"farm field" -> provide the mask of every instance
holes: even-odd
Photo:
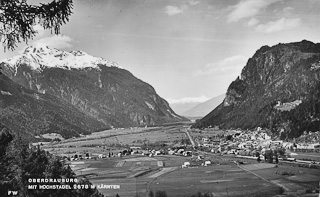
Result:
[[[226,191],[230,192],[230,196],[234,192],[230,187],[234,187],[232,182],[238,180],[245,174],[245,178],[251,176],[246,172],[244,172],[233,164],[225,165],[216,165],[208,167],[204,167],[181,169],[180,167],[185,161],[189,161],[190,157],[172,156],[161,156],[152,158],[146,157],[131,157],[124,157],[120,159],[116,158],[108,159],[101,159],[94,161],[87,160],[71,162],[70,165],[77,175],[89,177],[90,181],[96,185],[105,184],[120,185],[120,189],[114,190],[102,189],[99,191],[108,196],[119,194],[121,196],[132,196],[132,194],[136,194],[144,196],[147,191],[153,190],[154,192],[158,190],[163,190],[167,192],[169,196],[183,196],[187,194],[191,194],[190,191],[196,191],[196,190],[204,192],[208,192],[208,185],[217,184],[227,188],[227,190],[218,189],[217,194],[222,194]],[[183,190],[182,188],[187,187],[189,183],[195,186],[189,190]],[[256,184],[256,177],[250,184],[248,181],[248,185]],[[159,161],[163,163],[164,168],[157,165]],[[148,183],[150,184],[149,189],[148,188]]]
[[[282,165],[275,167],[276,165],[262,163],[260,164],[256,164],[240,165],[239,168],[234,164],[230,163],[225,165],[216,165],[205,167],[180,169],[165,175],[152,182],[150,189],[154,191],[161,190],[166,191],[169,196],[190,196],[199,192],[212,194],[214,196],[273,196],[278,195],[283,192],[288,195],[295,196],[318,196],[318,191],[313,189],[318,187],[320,176],[319,170],[306,168],[282,166]],[[246,167],[248,171],[242,170],[241,167]],[[293,174],[288,175],[286,173],[288,172]]]
[[[175,145],[183,139],[188,139],[184,131],[182,126],[167,126],[165,127],[142,128],[122,129],[116,129],[93,133],[87,136],[74,139],[70,139],[59,142],[51,143],[44,145],[43,149],[47,150],[55,154],[61,155],[66,154],[86,151],[99,154],[101,153],[121,150],[121,147],[132,146],[140,146],[144,144],[155,143],[165,143],[168,145]]]
[[[192,137],[192,138],[199,137],[197,138],[207,137],[205,136],[213,137],[224,134],[225,132],[221,130],[215,130],[211,129],[205,130],[201,130],[201,133],[200,131],[195,129],[191,129],[189,132]]]
[[[108,196],[114,196],[118,193],[121,197],[138,196],[145,196],[147,191],[153,191],[154,193],[159,190],[164,191],[170,196],[175,197],[187,197],[198,192],[206,193],[210,193],[214,196],[274,196],[284,192],[298,196],[302,196],[309,190],[317,187],[320,179],[320,174],[318,169],[313,169],[263,163],[258,163],[252,160],[247,160],[247,164],[238,166],[228,157],[207,155],[206,159],[213,161],[212,165],[206,167],[202,166],[187,168],[179,168],[186,161],[190,161],[190,157],[165,155],[150,158],[141,156],[130,156],[121,158],[99,159],[95,161],[91,160],[86,160],[71,162],[71,166],[78,176],[87,176],[94,185],[106,184],[104,185],[119,185],[121,189],[100,189],[99,191]]]
[[[118,194],[122,197],[138,195],[139,196],[145,196],[148,183],[154,179],[177,170],[189,158],[178,156],[159,156],[151,158],[144,156],[129,156],[121,158],[117,158],[90,160],[73,161],[69,163],[70,166],[76,174],[77,176],[81,177],[85,176],[95,185],[119,185],[120,189],[99,189],[100,192],[107,196],[114,196]]]
[[[204,193],[210,193],[214,196],[270,196],[278,194],[278,187],[270,183],[267,183],[238,168],[234,165],[221,165],[217,166],[203,167],[181,169],[173,172],[163,177],[161,177],[154,181],[150,187],[150,190],[156,191],[157,190],[165,190],[169,196],[183,197],[198,193],[198,191]]]
[[[252,170],[254,173],[270,181],[280,185],[286,190],[290,193],[291,192],[297,192],[306,190],[311,188],[315,188],[317,187],[319,183],[320,177],[319,169],[315,169],[296,167],[285,165],[278,165],[278,167],[274,168],[272,168]]]
[[[230,134],[231,135],[237,133],[236,131],[230,130],[226,131],[214,129],[210,128],[212,129],[208,129],[202,130],[201,131],[197,129],[191,129],[189,132],[190,134],[193,138],[196,137],[200,138],[205,137],[216,137],[220,135],[226,134]]]
[[[92,157],[96,157],[100,154],[108,155],[109,153],[115,155],[120,152],[131,147],[138,147],[144,145],[152,144],[157,143],[159,144],[164,143],[169,146],[179,146],[182,139],[188,139],[185,133],[182,124],[177,126],[165,126],[161,127],[139,128],[117,129],[108,130],[99,132],[93,133],[89,135],[78,138],[73,139],[63,140],[59,142],[53,142],[44,144],[41,148],[51,153],[56,155],[70,157],[74,155],[83,155],[87,153]]]

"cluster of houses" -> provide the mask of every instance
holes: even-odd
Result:
[[[307,132],[305,131],[301,136],[293,140],[292,147],[293,151],[301,151],[316,152],[320,152],[320,133],[319,131],[315,132]]]
[[[85,153],[84,155],[80,154],[75,154],[70,157],[66,157],[67,160],[73,161],[85,159],[101,159],[115,157],[120,157],[132,155],[138,155],[151,157],[155,156],[164,155],[173,155],[188,156],[192,156],[192,151],[188,150],[183,146],[179,146],[171,148],[156,150],[155,149],[145,150],[144,150],[140,147],[132,147],[114,153],[110,152],[106,154],[98,154],[92,153],[94,154]]]
[[[240,131],[234,130],[227,132],[223,135],[195,137],[194,141],[197,143],[197,146],[207,151],[223,154],[231,154],[253,156],[257,156],[257,154],[261,154],[262,159],[265,152],[269,150],[281,150],[282,155],[286,152],[299,151],[320,152],[320,132],[306,132],[298,138],[290,142],[279,140],[273,140],[268,132],[258,127],[255,131]]]
[[[212,137],[207,136],[200,138],[195,138],[195,142],[197,143],[197,146],[203,149],[214,153],[227,154],[245,155],[252,156],[256,156],[257,152],[262,155],[266,150],[270,150],[280,149],[284,147],[284,142],[280,140],[272,140],[270,135],[265,131],[260,128],[256,129],[258,130],[252,131],[240,131],[234,130],[227,132],[223,135],[211,136]]]

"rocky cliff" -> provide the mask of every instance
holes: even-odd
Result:
[[[261,47],[248,61],[246,65],[241,72],[241,76],[231,83],[229,87],[224,101],[194,126],[199,127],[205,127],[218,125],[227,128],[239,128],[246,129],[260,126],[270,128],[275,132],[287,132],[286,136],[296,136],[301,134],[302,130],[315,130],[320,129],[320,125],[315,116],[319,116],[318,111],[308,109],[316,106],[320,99],[317,95],[319,90],[320,76],[320,43],[316,44],[309,41],[304,40],[300,42],[284,44],[279,44],[271,47],[267,46]],[[294,102],[299,104],[293,105],[289,110],[279,110],[282,106],[289,105]],[[300,121],[298,128],[294,128],[294,121]],[[310,126],[303,126],[301,122],[308,125]],[[306,121],[312,117],[312,121]],[[280,127],[286,125],[284,129]],[[307,111],[303,114],[301,111]]]
[[[66,52],[46,47],[34,48],[36,47],[28,47],[23,54],[3,61],[0,65],[4,74],[12,80],[26,89],[34,91],[40,96],[53,96],[71,105],[86,116],[95,120],[99,123],[93,128],[102,129],[108,127],[121,127],[145,125],[151,125],[186,120],[179,116],[169,107],[168,103],[157,94],[152,86],[138,79],[128,71],[119,67],[116,63],[99,58],[94,57],[81,51]]]

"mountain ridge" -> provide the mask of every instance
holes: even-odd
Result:
[[[225,98],[225,94],[223,94],[212,98],[207,101],[200,103],[193,107],[187,110],[181,114],[181,115],[189,117],[203,117],[208,114],[211,110],[218,106],[223,100]]]
[[[227,92],[226,97],[222,103],[196,124],[193,126],[198,127],[219,126],[225,128],[234,128],[251,129],[257,127],[261,127],[270,128],[275,133],[284,132],[283,136],[288,137],[295,137],[301,134],[303,129],[311,129],[320,128],[319,124],[315,122],[295,128],[296,125],[293,120],[299,120],[301,124],[311,116],[319,116],[318,111],[311,111],[307,113],[302,113],[303,109],[309,109],[309,105],[316,105],[319,101],[318,97],[314,95],[314,101],[311,101],[313,94],[317,95],[317,87],[319,83],[320,75],[320,43],[316,44],[306,40],[284,44],[281,43],[272,47],[264,46],[257,50],[255,54],[248,61],[241,73],[241,76],[231,83]],[[278,102],[284,103],[296,101],[301,100],[302,104],[289,112],[279,112],[275,107]],[[303,114],[303,118],[298,114]],[[311,125],[318,124],[314,126]]]

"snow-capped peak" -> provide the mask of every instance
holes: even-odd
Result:
[[[74,51],[68,52],[46,46],[31,46],[26,48],[24,52],[20,55],[9,58],[2,61],[10,66],[16,70],[18,66],[23,64],[28,66],[34,70],[41,70],[46,67],[56,67],[66,69],[76,69],[91,68],[95,68],[99,69],[99,65],[103,65],[109,67],[119,67],[116,62],[109,61],[102,58],[98,58],[90,55],[82,51]]]

